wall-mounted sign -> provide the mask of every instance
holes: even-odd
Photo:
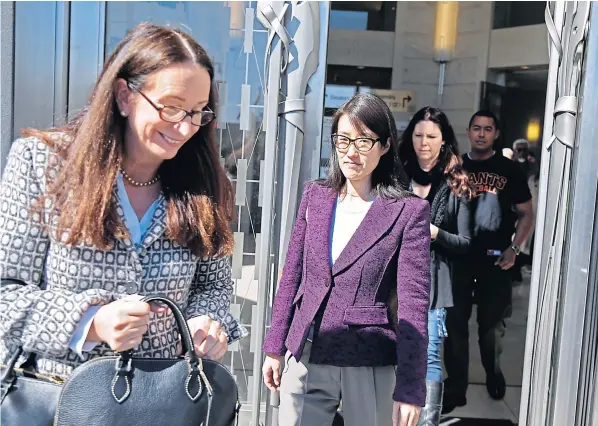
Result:
[[[325,108],[339,108],[355,94],[357,87],[355,86],[347,86],[327,84],[325,88]]]
[[[370,92],[382,98],[387,104],[392,112],[415,112],[416,108],[416,104],[415,95],[413,91],[395,90],[370,89]]]

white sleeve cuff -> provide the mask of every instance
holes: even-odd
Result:
[[[90,306],[83,316],[77,327],[69,344],[69,348],[73,351],[78,354],[81,359],[84,359],[83,352],[88,352],[94,349],[100,342],[87,342],[86,340],[95,315],[100,307],[98,304],[93,306]]]

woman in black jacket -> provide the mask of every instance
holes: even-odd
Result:
[[[441,347],[446,334],[445,318],[447,309],[453,305],[452,284],[456,258],[468,250],[470,239],[470,214],[469,203],[472,193],[466,172],[462,168],[456,138],[452,127],[447,117],[441,110],[431,107],[426,107],[417,112],[411,120],[402,136],[400,148],[400,158],[411,184],[411,190],[417,195],[430,203],[431,263],[431,276],[430,305],[428,327],[429,336],[426,404],[420,416],[419,426],[438,426],[442,407],[442,380]]]

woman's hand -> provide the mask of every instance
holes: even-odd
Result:
[[[431,239],[432,241],[436,240],[436,239],[438,235],[439,229],[437,226],[430,224],[430,229]]]
[[[119,352],[136,348],[141,342],[144,334],[147,332],[150,312],[159,313],[165,312],[166,308],[155,306],[141,301],[142,296],[138,295],[131,295],[122,299],[114,301],[99,308],[94,317],[87,336],[86,341],[95,342],[104,342],[108,344],[112,350]]]
[[[270,391],[277,392],[280,386],[281,372],[281,356],[273,355],[266,355],[266,357],[262,369],[264,382]]]
[[[421,410],[421,407],[405,403],[393,401],[393,412],[392,416],[393,422],[393,426],[416,426],[418,422]]]
[[[188,319],[188,324],[191,334],[197,355],[201,357],[218,361],[222,359],[226,353],[228,348],[227,339],[227,334],[219,322],[214,320],[206,315]]]

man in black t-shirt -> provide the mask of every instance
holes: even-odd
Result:
[[[445,342],[444,360],[448,377],[445,382],[444,405],[443,412],[451,412],[456,406],[465,406],[468,381],[469,347],[469,323],[473,302],[477,304],[477,315],[479,342],[482,363],[486,373],[486,385],[488,392],[493,399],[503,399],[506,389],[505,379],[500,367],[501,340],[505,332],[504,319],[511,315],[511,271],[521,247],[533,227],[533,216],[531,196],[526,177],[519,167],[506,157],[493,151],[493,144],[499,135],[497,118],[491,112],[479,111],[471,119],[467,130],[471,145],[471,151],[463,156],[463,166],[469,175],[470,183],[474,189],[471,251],[461,266],[456,266],[453,289],[454,307],[448,309],[447,322],[448,336]]]

